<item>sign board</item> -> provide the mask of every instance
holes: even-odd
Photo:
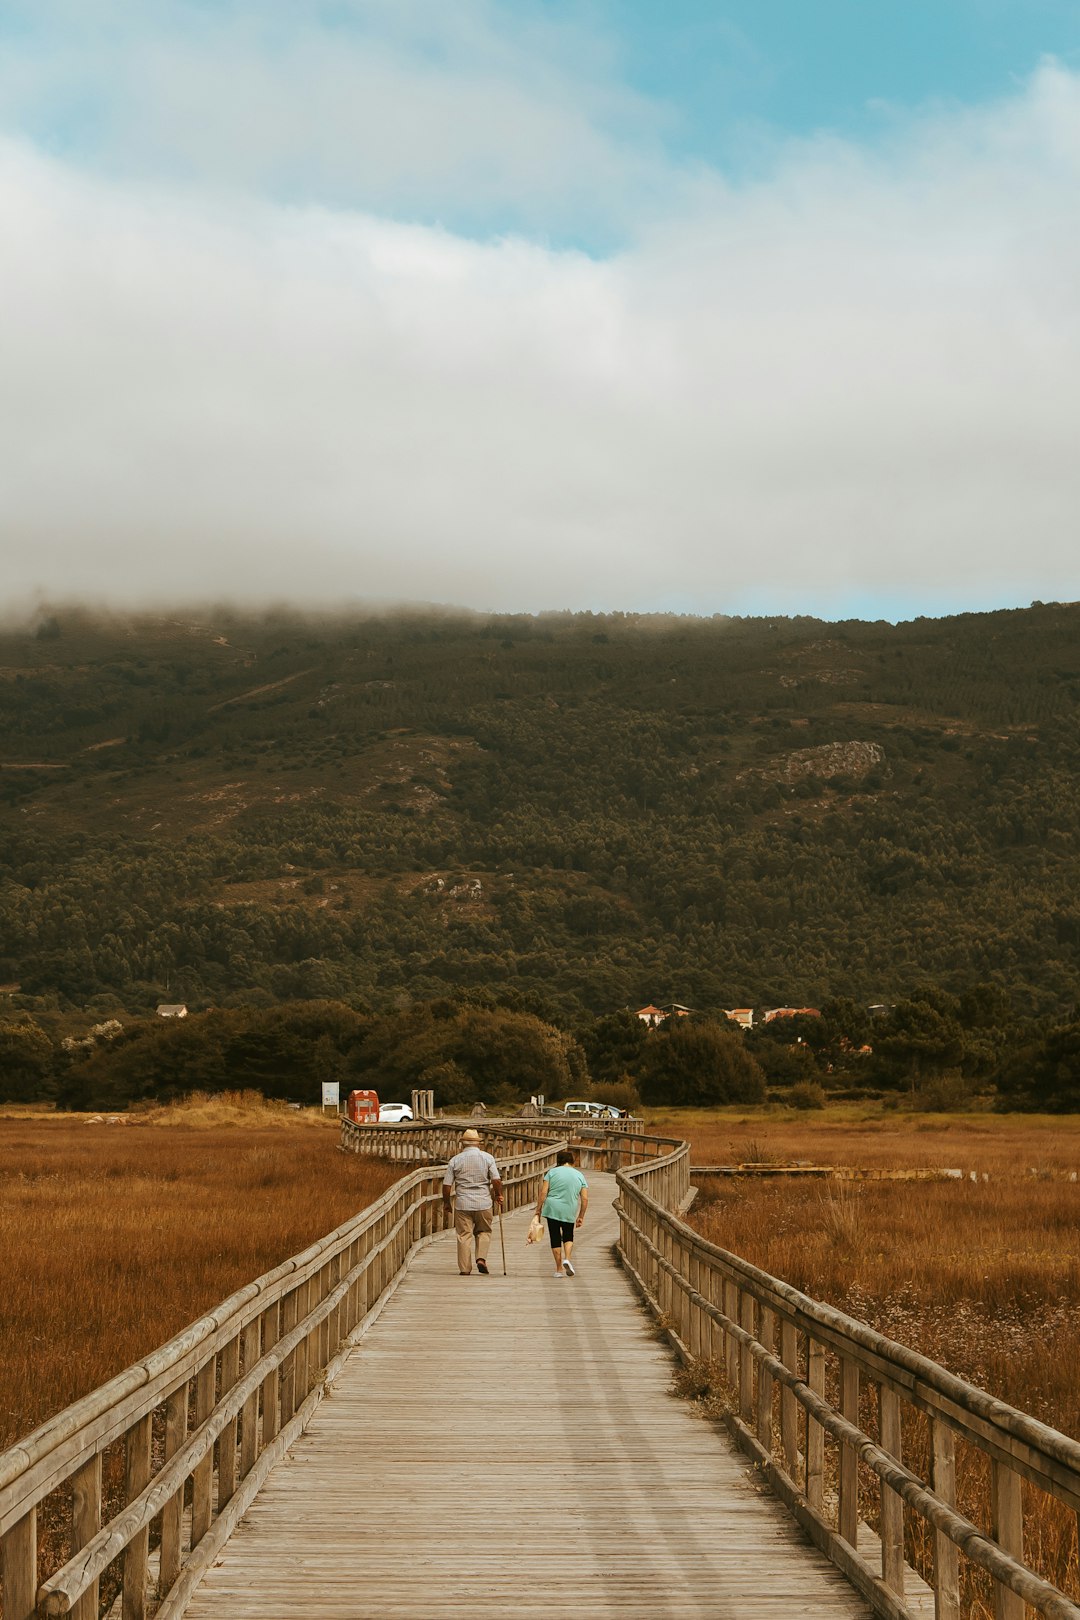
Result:
[[[340,1082],[335,1081],[331,1082],[322,1082],[322,1106],[338,1109],[340,1105]]]

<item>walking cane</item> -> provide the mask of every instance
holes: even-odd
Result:
[[[503,1272],[504,1278],[507,1274],[505,1240],[503,1218],[503,1206],[500,1202],[499,1211],[499,1227],[501,1244],[503,1268]]]

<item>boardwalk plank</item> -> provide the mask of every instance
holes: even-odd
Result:
[[[854,1620],[871,1612],[833,1567],[809,1546],[779,1505],[754,1487],[745,1462],[715,1430],[669,1393],[672,1363],[609,1254],[616,1232],[611,1178],[590,1175],[593,1196],[576,1278],[554,1281],[549,1253],[524,1248],[525,1212],[505,1222],[510,1276],[458,1277],[451,1236],[423,1251],[289,1457],[273,1472],[187,1608],[191,1620],[365,1620],[369,1617],[470,1616],[549,1620],[557,1614],[618,1615],[625,1620]],[[497,1237],[491,1261],[501,1269]]]

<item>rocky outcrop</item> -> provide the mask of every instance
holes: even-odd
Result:
[[[861,779],[885,763],[885,751],[879,744],[861,741],[831,743],[794,751],[776,760],[740,773],[737,780],[757,779],[793,785],[807,778],[826,780],[841,776]]]
[[[885,750],[876,743],[861,741],[831,743],[795,751],[786,756],[776,773],[777,779],[792,783],[811,776],[826,779],[843,775],[862,778],[885,762]]]

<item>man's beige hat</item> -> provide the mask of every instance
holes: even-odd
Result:
[[[463,1131],[462,1140],[467,1143],[479,1143],[480,1139],[479,1134],[475,1128],[470,1128]]]

